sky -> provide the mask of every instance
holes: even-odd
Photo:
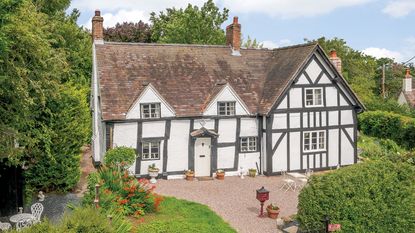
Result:
[[[327,38],[339,37],[345,40],[349,46],[372,56],[392,58],[399,62],[404,62],[415,56],[415,0],[213,0],[220,9],[225,7],[230,10],[228,21],[223,24],[223,28],[230,24],[233,17],[238,16],[242,29],[242,33],[245,38],[249,36],[263,43],[264,47],[273,48],[303,43],[305,39],[316,39],[323,36]],[[82,13],[77,23],[90,29],[91,21],[95,9],[99,9],[104,19],[104,27],[114,26],[118,22],[137,22],[141,20],[148,23],[150,12],[159,12],[171,7],[186,7],[189,3],[195,5],[202,6],[205,0],[78,0],[73,0],[69,10],[76,8]]]

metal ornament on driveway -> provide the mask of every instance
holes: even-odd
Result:
[[[259,213],[258,217],[265,217],[264,212],[263,214],[263,210],[264,202],[268,200],[269,200],[269,191],[264,188],[264,186],[263,185],[260,189],[256,190],[256,197],[259,202],[260,200],[261,205],[260,214]]]

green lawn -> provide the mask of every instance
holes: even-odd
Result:
[[[210,233],[221,233],[236,232],[233,228],[207,206],[193,202],[178,199],[171,197],[165,197],[165,199],[160,206],[160,211],[155,214],[150,214],[143,217],[144,222],[135,226],[138,233],[193,233],[197,232]]]

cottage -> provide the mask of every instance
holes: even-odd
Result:
[[[403,80],[403,86],[402,91],[398,99],[398,102],[402,105],[406,104],[407,105],[413,108],[415,108],[415,88],[414,90],[415,85],[414,84],[415,82],[413,78],[410,74],[410,68],[406,69],[406,74]]]
[[[278,174],[282,171],[304,171],[308,169],[321,170],[356,163],[357,114],[363,110],[362,105],[340,74],[341,62],[334,50],[329,59],[318,44],[311,43],[275,49],[248,49],[240,47],[241,26],[236,16],[226,30],[226,46],[128,43],[104,42],[103,37],[103,20],[98,10],[92,20],[93,48],[93,73],[92,92],[93,122],[93,157],[96,162],[101,162],[105,151],[116,146],[128,146],[136,149],[139,156],[129,171],[137,176],[146,175],[148,166],[154,162],[165,178],[179,177],[186,169],[194,170],[196,176],[212,176],[217,169],[224,169],[228,175],[237,175],[241,169],[257,168],[260,173],[268,175]]]

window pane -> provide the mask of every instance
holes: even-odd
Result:
[[[315,89],[315,105],[321,105],[322,103],[322,98],[321,89]]]

